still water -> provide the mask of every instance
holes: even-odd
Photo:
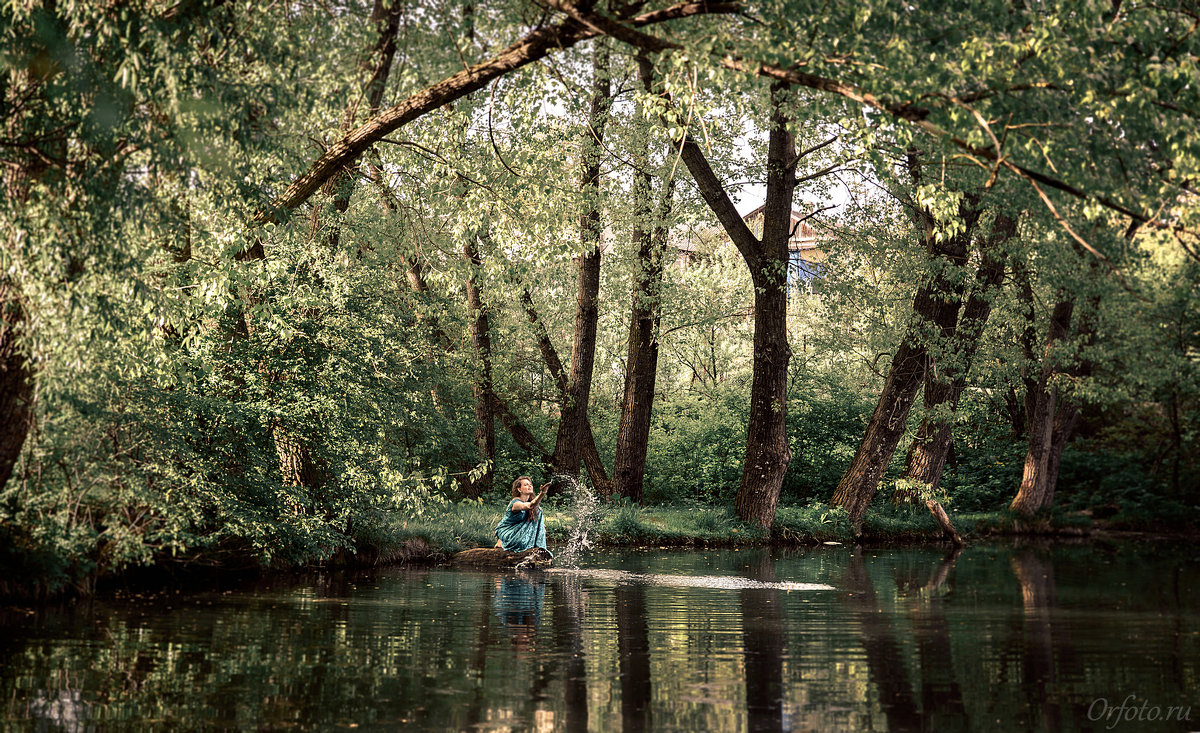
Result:
[[[369,572],[320,574],[205,591],[131,594],[55,609],[0,612],[0,728],[13,730],[228,729],[843,731],[1091,731],[1196,730],[1200,722],[1200,546],[1088,546],[1067,547],[975,546],[955,556],[928,549],[862,550],[839,546],[801,552],[652,550],[590,554],[578,570],[493,573],[440,569],[383,568]]]

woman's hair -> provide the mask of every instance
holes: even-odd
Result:
[[[528,476],[520,476],[512,483],[512,497],[519,497],[520,493],[520,488],[522,481],[529,480],[532,486],[532,479]]]

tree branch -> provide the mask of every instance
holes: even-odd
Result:
[[[463,70],[387,109],[350,132],[340,141],[331,146],[298,178],[281,194],[252,218],[252,226],[282,222],[287,213],[303,204],[335,173],[348,165],[378,140],[433,110],[484,87],[494,79],[587,39],[602,35],[599,30],[582,24],[573,17],[556,24],[536,29],[492,58]],[[737,12],[742,6],[732,2],[687,2],[627,19],[631,26],[644,26],[693,15]],[[555,0],[562,10],[579,13],[572,4]]]

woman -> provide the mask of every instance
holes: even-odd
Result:
[[[512,499],[507,508],[504,516],[496,527],[495,533],[498,538],[496,547],[515,552],[520,552],[536,547],[547,549],[544,521],[539,505],[545,496],[550,483],[543,484],[538,495],[534,496],[532,481],[528,476],[521,476],[514,481],[512,487]]]

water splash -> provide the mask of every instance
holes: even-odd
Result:
[[[567,486],[567,493],[570,503],[571,527],[566,546],[555,553],[555,565],[559,567],[576,568],[579,559],[591,546],[588,536],[603,514],[600,499],[587,483],[569,475],[554,475],[551,480]]]

